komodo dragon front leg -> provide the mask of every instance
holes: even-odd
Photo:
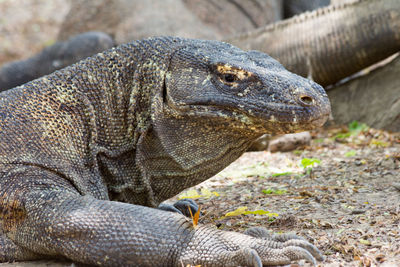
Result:
[[[264,133],[278,133],[306,130],[321,126],[329,115],[330,107],[326,94],[320,86],[285,70],[280,64],[265,54],[253,51],[245,52],[226,43],[168,37],[159,37],[139,41],[117,47],[87,59],[77,64],[13,89],[0,93],[0,220],[0,262],[51,257],[55,258],[64,257],[80,263],[109,266],[180,266],[188,264],[207,266],[254,266],[286,264],[299,259],[305,259],[313,263],[323,258],[315,247],[303,239],[290,235],[268,236],[261,230],[252,230],[245,234],[222,231],[206,226],[194,227],[190,219],[178,213],[155,209],[160,203],[187,188],[210,178],[243,154],[253,141]],[[182,205],[175,205],[171,210],[183,212]]]
[[[23,180],[25,185],[19,192],[8,198],[9,203],[3,203],[14,215],[4,220],[4,226],[9,235],[19,247],[25,248],[23,252],[6,247],[7,251],[0,251],[0,255],[7,255],[3,260],[39,259],[41,255],[54,256],[61,255],[75,261],[90,264],[109,266],[178,266],[182,264],[200,264],[204,266],[260,266],[264,264],[287,264],[294,260],[305,259],[315,263],[313,257],[323,258],[314,246],[301,239],[292,239],[285,242],[279,242],[272,239],[259,239],[239,233],[221,231],[202,226],[195,229],[189,219],[179,214],[120,202],[99,200],[89,196],[82,196],[72,187],[58,177],[33,168],[29,168],[19,174],[9,178],[18,184],[18,180]],[[4,190],[2,196],[4,200]]]

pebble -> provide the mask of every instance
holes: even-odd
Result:
[[[400,183],[394,183],[392,184],[399,192],[400,190]]]
[[[355,209],[351,211],[352,216],[353,215],[359,214],[363,214],[367,211],[359,209]]]

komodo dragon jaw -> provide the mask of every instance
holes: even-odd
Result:
[[[281,64],[266,54],[255,51],[246,52],[226,43],[216,42],[205,42],[194,46],[186,46],[177,50],[173,53],[166,77],[164,99],[168,106],[176,111],[179,115],[190,114],[196,118],[201,117],[224,120],[231,119],[231,126],[259,133],[287,133],[308,130],[323,126],[330,113],[330,104],[324,89],[319,85],[309,80],[287,71]],[[200,66],[193,69],[193,65]]]

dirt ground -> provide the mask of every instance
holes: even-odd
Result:
[[[324,253],[326,260],[318,266],[400,266],[400,135],[369,129],[359,132],[355,130],[349,132],[345,126],[321,132],[313,132],[314,138],[311,145],[303,149],[285,153],[253,152],[247,153],[214,178],[196,187],[198,195],[192,190],[180,196],[194,196],[201,207],[203,213],[199,221],[227,230],[241,231],[251,226],[264,226],[275,232],[293,232],[306,238],[317,246]],[[267,211],[272,214],[261,215],[253,214],[230,216],[224,214],[247,206],[246,211]],[[303,159],[319,161],[308,173],[300,166]]]

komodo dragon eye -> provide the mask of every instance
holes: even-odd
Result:
[[[228,74],[223,74],[222,76],[222,80],[227,83],[232,83],[238,80],[238,78],[235,74],[227,73]]]
[[[241,81],[245,81],[249,79],[251,75],[249,72],[244,70],[227,65],[218,65],[215,67],[215,71],[220,81],[225,84],[231,87],[237,87]]]

